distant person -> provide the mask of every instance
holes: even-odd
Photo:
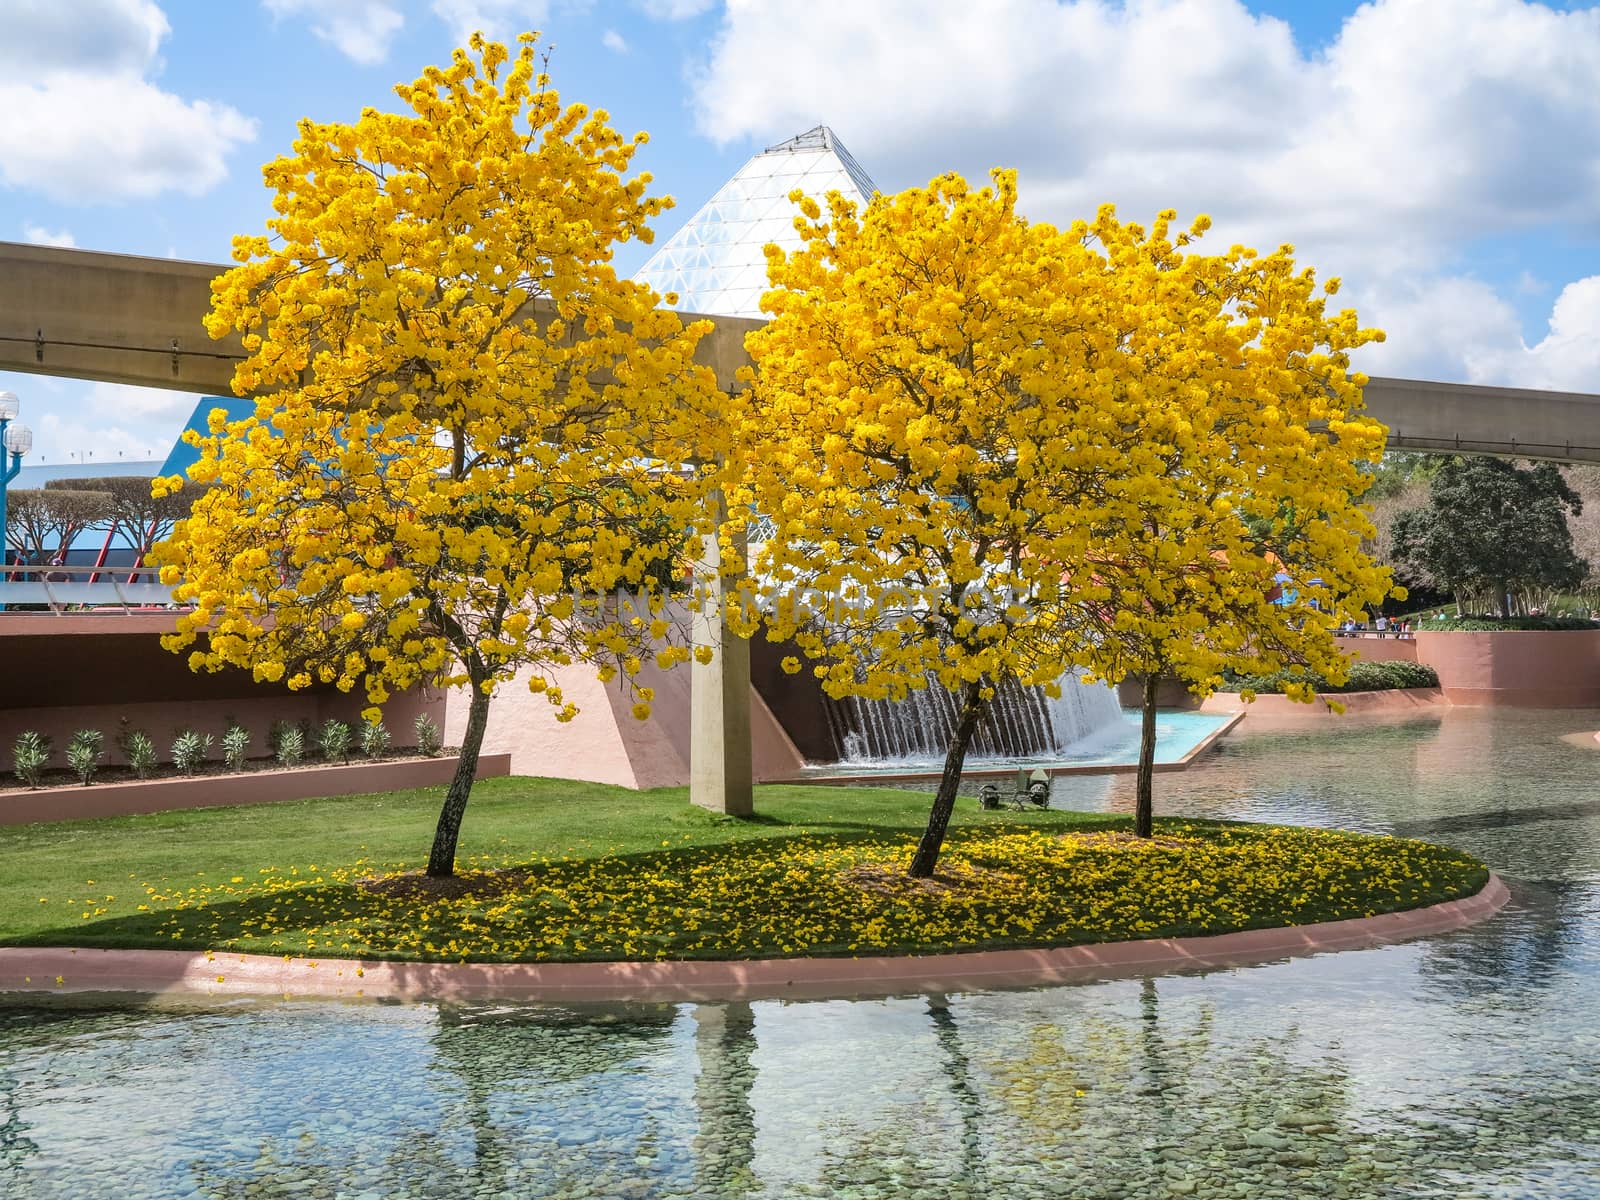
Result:
[[[1389,625],[1388,618],[1384,615],[1379,615],[1376,621],[1376,630],[1381,634],[1387,632]]]

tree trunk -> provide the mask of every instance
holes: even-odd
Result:
[[[464,734],[457,768],[449,786],[439,818],[427,868],[427,875],[433,877],[448,877],[454,874],[455,855],[461,825],[474,780],[489,710],[490,698],[482,689],[478,681],[470,683],[471,695],[467,725]]]
[[[1156,706],[1160,675],[1152,670],[1143,680],[1141,737],[1136,779],[1135,835],[1140,838],[1151,838],[1153,831],[1153,773],[1156,742]]]
[[[928,822],[908,871],[909,877],[928,878],[933,875],[954,806],[965,757],[987,703],[983,698],[981,684],[974,682],[967,686],[957,724],[950,737],[942,777],[931,808]]]

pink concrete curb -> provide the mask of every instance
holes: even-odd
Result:
[[[1505,883],[1493,875],[1474,896],[1418,909],[1366,918],[1203,937],[1122,942],[1038,950],[1009,950],[913,957],[825,958],[715,962],[460,964],[312,959],[178,951],[0,947],[0,992],[27,993],[135,992],[174,995],[320,997],[412,1000],[505,999],[585,1001],[620,1000],[674,1002],[736,999],[853,997],[1075,983],[1125,976],[1244,965],[1288,957],[1386,944],[1456,930],[1489,918],[1510,899]]]

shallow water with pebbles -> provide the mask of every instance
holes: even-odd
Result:
[[[1107,1197],[1597,1197],[1600,1184],[1600,752],[1562,735],[1600,728],[1600,713],[1514,713],[1459,709],[1416,721],[1234,736],[1201,769],[1157,778],[1160,811],[1407,833],[1483,856],[1512,886],[1513,903],[1484,925],[1428,941],[1217,972],[1059,988],[862,1001],[576,1008],[244,1002],[202,1009],[83,1001],[74,1008],[0,1007],[0,1197],[84,1198],[691,1197]],[[1052,802],[1101,810],[1129,805],[1127,779],[1060,780]]]

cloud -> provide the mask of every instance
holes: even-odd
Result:
[[[1385,331],[1387,341],[1362,348],[1355,356],[1356,365],[1367,372],[1380,375],[1491,382],[1471,379],[1468,356],[1513,356],[1521,349],[1520,320],[1516,310],[1483,281],[1465,276],[1448,275],[1408,280],[1390,280],[1368,286],[1352,296],[1342,291],[1339,298],[1357,309],[1367,324],[1369,313],[1381,314],[1381,319],[1370,321]]]
[[[1364,321],[1390,328],[1389,361],[1427,362],[1455,377],[1524,362],[1542,372],[1582,371],[1576,350],[1523,348],[1509,304],[1493,288],[1462,273],[1474,239],[1562,232],[1590,244],[1600,235],[1600,8],[1560,11],[1529,0],[1375,0],[1360,7],[1323,49],[1302,48],[1285,22],[1251,12],[1238,0],[991,0],[976,20],[971,6],[902,0],[816,0],[804,6],[729,0],[704,59],[694,67],[692,101],[698,128],[713,141],[771,143],[825,120],[885,189],[898,190],[953,168],[979,179],[995,164],[1018,167],[1022,208],[1033,218],[1060,221],[1089,216],[1106,200],[1142,219],[1167,206],[1215,218],[1205,246],[1296,244],[1300,259],[1344,277]],[[1474,358],[1469,329],[1497,340]]]
[[[457,44],[465,45],[474,31],[481,31],[490,38],[504,42],[523,32],[544,29],[553,5],[547,0],[432,0],[432,9],[436,16],[449,27]],[[585,0],[567,0],[565,7],[572,8],[588,7]]]
[[[146,82],[129,78],[60,75],[41,85],[0,84],[0,106],[9,116],[0,126],[0,178],[12,186],[36,189],[55,198],[80,204],[152,196],[171,189],[199,196],[227,176],[227,157],[237,145],[254,139],[257,123],[228,106],[202,101],[187,102]]]
[[[72,233],[65,229],[54,231],[32,223],[25,223],[23,230],[25,240],[30,244],[68,248],[76,246],[76,241]]]
[[[629,47],[625,39],[615,29],[606,29],[602,36],[602,44],[607,48],[618,54],[625,54],[629,52]]]
[[[393,39],[403,26],[404,18],[400,10],[384,0],[263,0],[266,8],[278,19],[310,15],[312,34],[332,45],[351,60],[363,65],[376,65],[387,57]]]
[[[6,11],[6,37],[0,40],[0,141],[0,182],[80,204],[148,196],[172,189],[200,195],[225,177],[230,151],[255,137],[255,122],[228,105],[188,100],[162,90],[148,77],[159,72],[159,46],[171,30],[162,11],[149,0],[88,0],[72,7],[39,0],[24,0]]]
[[[189,393],[49,377],[0,374],[0,388],[15,391],[21,398],[20,420],[34,430],[34,446],[26,461],[30,464],[87,460],[92,462],[151,459],[164,460],[199,398]]]
[[[645,14],[653,19],[667,21],[675,21],[686,20],[700,15],[710,10],[718,0],[638,0],[638,6]]]
[[[1354,299],[1357,311],[1379,313],[1387,342],[1362,348],[1356,355],[1356,365],[1372,374],[1600,394],[1600,274],[1568,283],[1551,307],[1544,336],[1530,344],[1524,337],[1519,313],[1490,285],[1470,277],[1445,275],[1406,283],[1385,282]]]
[[[1554,303],[1546,336],[1531,346],[1518,339],[1515,349],[1499,344],[1486,345],[1466,354],[1472,382],[1595,393],[1600,393],[1600,276],[1592,276],[1567,284]]]
[[[56,0],[13,0],[5,6],[5,38],[0,40],[0,78],[35,77],[62,71],[120,71],[141,74],[155,61],[161,41],[171,32],[166,16],[153,0],[81,0],[69,5]]]

